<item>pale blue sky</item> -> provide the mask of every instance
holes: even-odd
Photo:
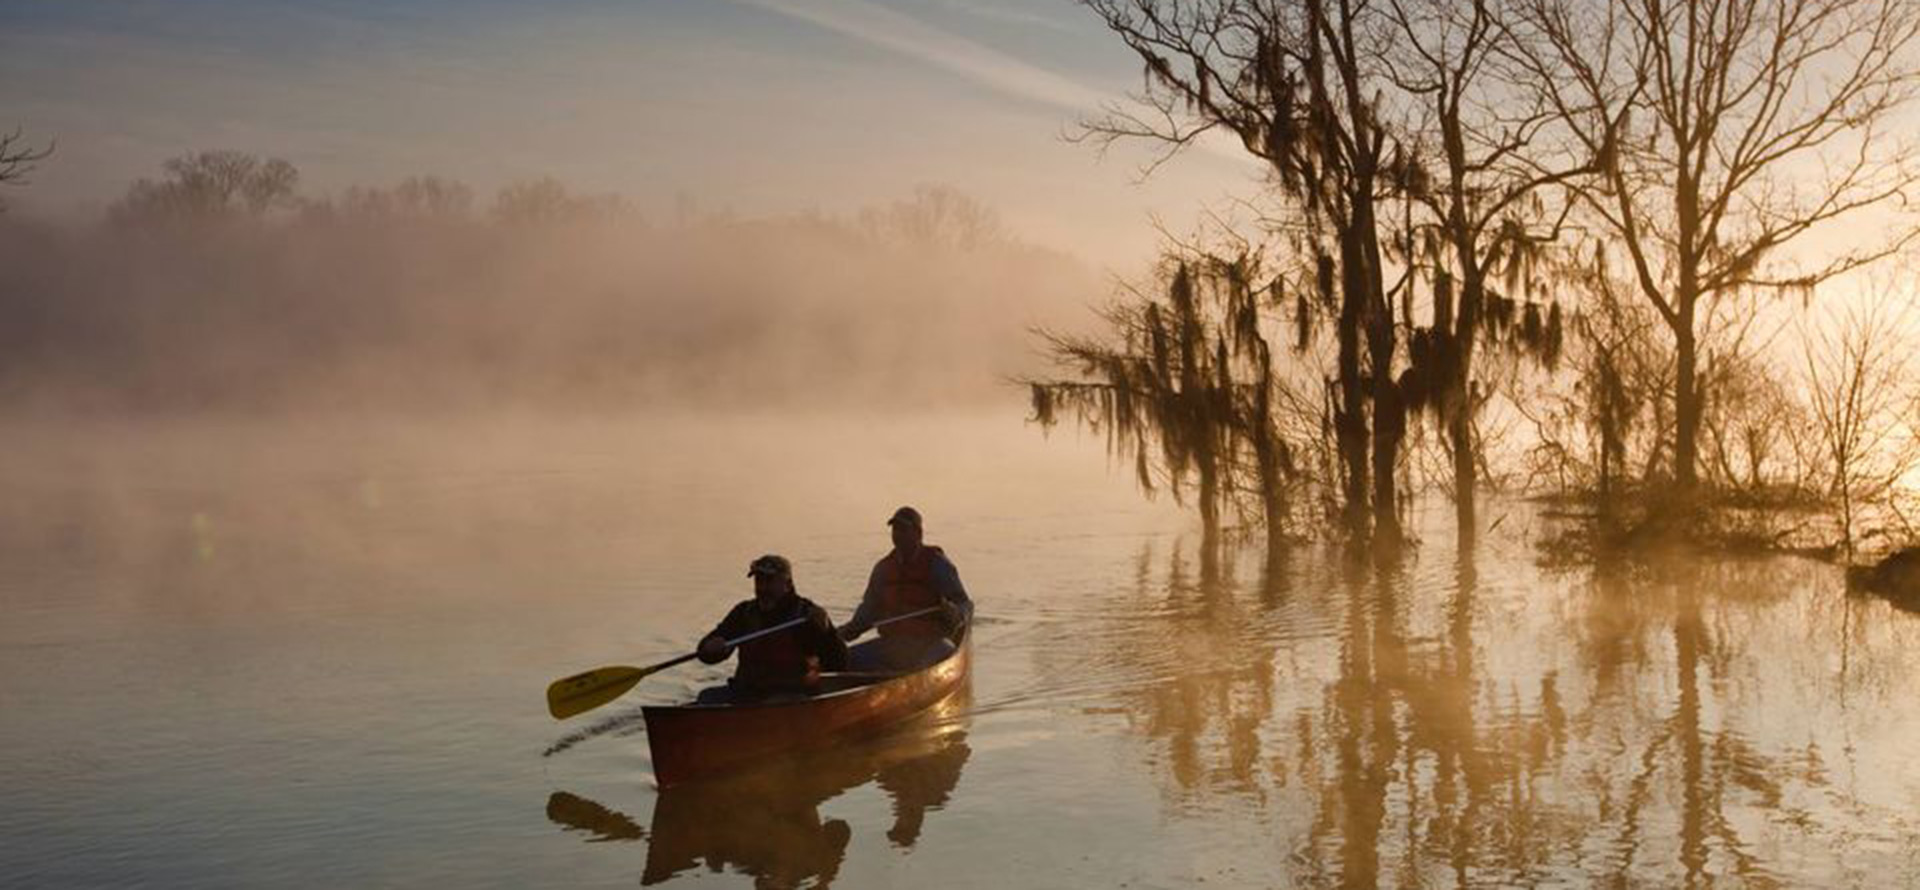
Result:
[[[1119,151],[1105,160],[1060,138],[1076,119],[1138,84],[1139,68],[1091,14],[1066,0],[671,0],[524,2],[497,0],[252,0],[0,0],[0,125],[59,140],[59,151],[11,201],[31,213],[98,209],[165,157],[200,148],[232,148],[287,157],[302,168],[310,192],[430,171],[457,176],[484,190],[513,179],[550,173],[582,189],[620,191],[658,215],[681,193],[746,215],[807,209],[840,212],[932,182],[957,185],[996,206],[1026,236],[1104,262],[1121,262],[1152,249],[1151,212],[1184,229],[1201,209],[1255,190],[1251,167],[1220,154],[1195,152],[1137,186],[1143,151]]]

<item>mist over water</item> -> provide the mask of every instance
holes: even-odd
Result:
[[[816,216],[744,219],[688,211],[675,220],[650,221],[614,199],[573,196],[551,180],[504,191],[491,212],[398,202],[414,179],[392,190],[356,190],[281,213],[124,211],[97,222],[70,225],[1,216],[0,220],[0,408],[55,412],[455,410],[523,406],[619,409],[664,405],[746,408],[788,404],[855,405],[890,399],[923,407],[998,399],[1006,378],[1036,369],[1027,327],[1082,323],[1108,286],[1093,269],[1064,254],[1024,243],[1002,229],[992,211],[949,189],[930,188],[847,219]]]
[[[1209,557],[1173,504],[1141,501],[1095,440],[1062,431],[1045,440],[1012,407],[939,413],[861,411],[528,413],[375,420],[196,418],[8,421],[0,582],[0,784],[0,869],[26,886],[604,884],[1050,886],[1563,884],[1897,886],[1915,880],[1913,658],[1915,617],[1843,594],[1837,569],[1783,558],[1543,570],[1532,542],[1547,525],[1523,504],[1490,504],[1499,527],[1467,555],[1454,553],[1443,501],[1420,513],[1423,542],[1403,565],[1378,569],[1309,545],[1270,563],[1252,546]],[[608,731],[546,758],[541,752],[594,719],[688,696],[726,671],[691,664],[657,676],[605,711],[563,725],[546,717],[539,694],[547,681],[596,664],[646,663],[684,651],[747,591],[744,563],[767,550],[792,557],[800,589],[843,620],[886,541],[883,519],[903,501],[920,506],[980,605],[971,695],[886,739],[687,794],[653,788],[644,734]]]

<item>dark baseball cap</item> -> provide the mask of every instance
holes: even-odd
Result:
[[[748,576],[754,576],[767,575],[772,576],[791,577],[792,569],[790,561],[783,556],[772,554],[768,554],[756,558],[750,565]]]
[[[917,528],[923,526],[922,516],[916,509],[910,506],[902,506],[895,511],[886,524],[891,525],[905,523]]]

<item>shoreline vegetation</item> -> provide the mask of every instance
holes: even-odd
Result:
[[[1786,552],[1852,564],[1916,541],[1913,480],[1920,475],[1920,392],[1911,366],[1920,172],[1896,123],[1920,95],[1920,4],[1823,0],[1663,0],[1624,7],[1595,0],[1271,4],[1252,0],[1082,0],[1143,66],[1143,86],[1078,132],[1091,143],[1144,142],[1170,163],[1197,140],[1225,135],[1266,169],[1251,225],[1220,222],[1167,246],[1157,274],[1109,304],[1098,335],[1038,332],[1055,371],[1026,378],[1034,420],[1044,427],[1067,422],[1100,432],[1147,493],[1166,491],[1194,508],[1209,539],[1227,524],[1263,530],[1271,550],[1314,536],[1387,560],[1406,545],[1408,500],[1432,491],[1453,499],[1461,547],[1472,546],[1480,490],[1540,498],[1570,527],[1540,542],[1544,559],[1590,561],[1662,548]]]

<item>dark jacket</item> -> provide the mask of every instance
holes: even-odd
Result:
[[[741,645],[734,681],[737,685],[766,690],[811,686],[818,671],[846,670],[847,648],[824,609],[794,593],[771,611],[762,610],[756,599],[750,599],[737,604],[711,633],[726,641],[803,616],[809,619],[806,623]]]

